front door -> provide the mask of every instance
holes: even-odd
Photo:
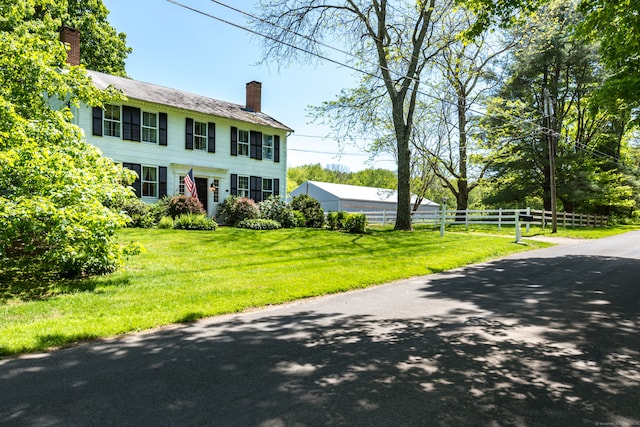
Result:
[[[207,178],[201,178],[195,177],[195,180],[198,197],[208,214],[208,195]]]

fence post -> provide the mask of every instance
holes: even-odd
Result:
[[[442,237],[444,236],[445,224],[446,216],[446,212],[447,208],[445,203],[442,204],[441,213],[440,233],[440,237]]]
[[[498,217],[498,228],[499,232],[501,230],[502,214],[502,208],[499,208]]]
[[[465,228],[468,228],[469,224],[469,212],[468,208],[466,209],[465,210]]]
[[[526,226],[526,232],[529,233],[530,231],[530,223],[531,222],[527,221]],[[526,211],[526,215],[529,216],[531,215],[531,208],[529,207],[527,207]]]
[[[519,217],[519,211],[517,208],[515,211],[515,243],[520,243],[521,237],[521,233]]]

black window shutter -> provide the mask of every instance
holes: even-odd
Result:
[[[141,164],[129,163],[123,163],[123,167],[134,171],[137,175],[136,179],[135,180],[131,185],[135,191],[135,195],[139,198],[141,197],[141,179],[140,181],[141,173]]]
[[[238,192],[237,190],[238,178],[237,174],[231,174],[231,186],[230,191],[232,196],[237,196]]]
[[[279,135],[274,135],[274,152],[273,156],[275,164],[280,162],[280,139]]]
[[[190,118],[186,118],[186,125],[185,144],[185,148],[191,150],[193,149],[193,125],[194,121]]]
[[[262,201],[262,177],[252,176],[250,178],[250,198],[257,203]]]
[[[167,195],[167,167],[161,166],[159,168],[159,198],[161,198]]]
[[[216,128],[215,123],[209,122],[208,125],[208,152],[213,153],[217,152],[216,151],[215,142],[215,130]]]
[[[168,136],[167,117],[167,113],[159,113],[159,145],[166,146],[167,146]]]
[[[235,127],[231,127],[231,155],[233,156],[237,156],[237,147],[238,129]]]
[[[140,135],[141,131],[140,123],[141,121],[141,112],[140,108],[133,107],[129,106],[123,106],[122,111],[122,118],[123,134],[122,136],[123,140],[138,141],[138,143],[141,139]]]
[[[279,196],[279,179],[275,178],[273,181],[273,191],[274,196]]]
[[[100,136],[104,135],[103,134],[103,112],[102,108],[98,107],[93,107],[93,113],[92,111],[93,121],[93,135]]]
[[[250,133],[250,157],[254,159],[262,160],[262,132],[252,131]]]

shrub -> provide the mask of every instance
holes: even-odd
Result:
[[[169,216],[164,216],[166,217],[162,217],[158,223],[158,228],[161,229],[173,229],[174,227],[174,219]]]
[[[358,234],[365,233],[367,224],[367,216],[363,213],[355,213],[353,214],[348,214],[348,215],[344,223],[344,230],[350,233]]]
[[[148,206],[148,212],[147,214],[150,218],[153,224],[158,224],[162,218],[170,216],[169,209],[169,205],[172,198],[168,196],[164,196],[155,203]]]
[[[267,200],[260,202],[259,207],[261,218],[276,221],[280,223],[282,227],[289,228],[296,226],[296,220],[293,211],[281,197],[270,196]]]
[[[306,226],[306,219],[304,215],[301,211],[297,210],[292,210],[292,211],[294,218],[294,226],[297,227],[302,227]]]
[[[257,230],[272,230],[281,228],[283,226],[277,221],[269,219],[260,218],[258,219],[247,219],[240,221],[237,225],[238,228],[243,228]]]
[[[332,211],[327,214],[327,224],[331,230],[340,230],[344,229],[345,221],[348,217],[348,213],[344,211],[338,211],[336,212]]]
[[[217,228],[217,224],[214,220],[209,218],[203,214],[193,214],[189,213],[178,216],[174,221],[174,229],[195,230],[214,230]]]
[[[187,214],[206,214],[201,202],[197,199],[190,196],[181,195],[179,196],[175,196],[171,198],[168,204],[167,211],[168,215],[175,219],[179,216]]]
[[[153,221],[148,216],[149,206],[136,197],[130,197],[122,204],[121,208],[124,213],[126,213],[129,218],[127,222],[127,227],[138,228],[148,228],[153,225]]]
[[[306,194],[300,194],[292,199],[291,205],[292,209],[300,211],[305,215],[305,225],[308,227],[319,228],[323,227],[325,221],[324,212],[319,202],[312,197]]]
[[[260,217],[260,210],[257,204],[253,200],[246,198],[239,198],[235,196],[228,196],[223,202],[219,209],[218,214],[224,222],[225,224],[235,226],[241,221],[247,219],[256,219]]]

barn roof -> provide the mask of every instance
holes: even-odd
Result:
[[[245,106],[218,100],[212,98],[154,84],[89,70],[86,73],[91,77],[95,86],[99,89],[103,90],[110,86],[121,90],[127,98],[139,100],[206,114],[253,124],[266,126],[291,132],[290,128],[271,117],[261,112],[248,111]]]
[[[330,194],[339,199],[344,200],[371,201],[378,202],[397,203],[398,195],[396,190],[370,187],[330,183],[315,181],[307,181],[301,185],[301,187],[307,184],[312,185]],[[426,199],[420,204],[425,205],[432,205],[436,206],[438,204]],[[416,196],[412,194],[412,201]]]

